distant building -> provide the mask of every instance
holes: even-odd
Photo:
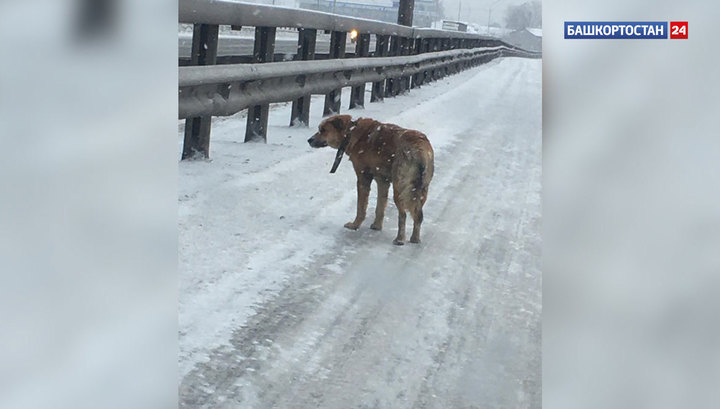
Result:
[[[467,23],[456,21],[447,20],[443,20],[442,23],[442,29],[445,30],[464,32],[467,32],[468,27]]]
[[[503,40],[510,44],[529,51],[542,51],[542,29],[537,29],[525,28],[525,29],[513,31],[504,36]]]
[[[357,17],[396,23],[398,16],[399,0],[298,0],[298,6],[301,8]],[[430,27],[432,22],[440,19],[440,11],[439,0],[415,0],[415,6],[413,18],[413,25],[419,27]]]
[[[414,25],[420,27],[431,27],[433,22],[441,20],[443,16],[439,0],[415,0],[414,17]],[[395,0],[394,4],[397,9],[399,2]]]

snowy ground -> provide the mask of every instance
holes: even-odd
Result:
[[[181,162],[179,179],[180,297],[179,301],[180,397],[181,407],[284,408],[541,408],[541,277],[540,273],[541,179],[541,61],[507,57],[442,80],[405,95],[347,112],[422,130],[428,135],[436,151],[436,168],[425,210],[422,245],[392,246],[398,216],[390,199],[383,232],[369,230],[370,219],[356,232],[341,227],[355,215],[355,176],[346,158],[335,175],[328,174],[335,154],[330,148],[313,150],[305,143],[321,119],[322,97],[313,98],[310,129],[289,128],[289,103],[272,106],[268,144],[243,144],[245,117],[218,118],[213,125],[210,162]],[[343,110],[347,105],[349,91],[343,89]],[[373,189],[368,215],[374,214]]]

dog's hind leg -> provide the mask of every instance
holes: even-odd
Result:
[[[420,243],[420,230],[423,219],[423,212],[421,206],[418,206],[410,212],[414,222],[412,234],[410,240],[411,243]]]
[[[406,215],[406,211],[399,209],[398,222],[398,230],[397,237],[393,240],[393,244],[398,245],[403,245],[405,241],[405,233]]]
[[[393,240],[393,244],[398,245],[403,245],[405,241],[405,235],[406,213],[407,209],[405,208],[398,191],[394,190],[394,201],[398,210],[398,228],[397,237]]]
[[[373,223],[370,228],[374,230],[381,230],[382,228],[384,217],[384,213],[386,208],[390,183],[379,179],[376,181],[378,189],[377,205],[375,215],[375,219]]]
[[[359,174],[357,181],[357,213],[354,221],[346,223],[343,227],[353,230],[357,230],[364,220],[366,215],[369,194],[372,180],[372,177],[365,176],[364,174]]]

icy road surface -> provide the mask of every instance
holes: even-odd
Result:
[[[425,211],[421,245],[392,246],[398,215],[390,199],[383,232],[369,230],[370,219],[356,232],[342,227],[355,216],[355,177],[347,157],[336,174],[328,174],[336,152],[330,149],[313,150],[305,143],[319,123],[323,97],[314,98],[310,129],[288,128],[289,104],[273,105],[268,144],[243,144],[245,118],[241,115],[215,120],[211,139],[211,162],[180,162],[179,191],[180,285],[179,293],[180,407],[235,408],[541,408],[541,61],[506,57],[380,103],[366,103],[366,109],[346,112],[422,130],[428,135],[436,151],[436,169]],[[374,215],[374,185],[368,215]],[[343,89],[343,110],[347,105],[348,89]]]

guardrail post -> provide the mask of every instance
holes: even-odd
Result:
[[[209,158],[209,148],[211,125],[211,116],[188,118],[185,123],[184,140],[182,156],[182,160],[191,159],[205,159]],[[191,65],[212,65],[216,64],[219,26],[217,25],[194,24],[193,29],[193,33],[191,57]]]
[[[302,60],[313,60],[315,57],[315,53],[317,33],[317,29],[309,29],[299,28],[298,41],[297,59]],[[293,101],[291,113],[290,126],[308,126],[309,122],[311,95],[305,95]]]
[[[427,53],[432,51],[432,39],[423,39],[423,53]],[[422,82],[423,86],[424,84],[432,81],[433,80],[432,75],[432,71],[423,71],[422,76]]]
[[[431,52],[435,52],[439,51],[440,47],[440,39],[436,38],[432,38],[430,39],[429,40],[429,51]],[[438,69],[434,68],[430,70],[429,75],[429,79],[431,82],[437,80],[438,78]]]
[[[257,141],[261,140],[267,142],[267,131],[269,112],[269,104],[263,104],[248,108],[245,138],[245,142]],[[258,63],[272,62],[274,54],[276,27],[256,27],[253,57],[253,62]]]
[[[415,38],[414,41],[414,47],[412,53],[416,55],[423,53],[424,48],[425,40],[421,38]],[[424,73],[421,71],[413,75],[412,78],[411,88],[417,88],[421,86],[423,82],[423,77]]]
[[[365,93],[365,83],[352,88],[351,98],[349,105],[349,110],[358,107],[364,107]],[[367,57],[369,54],[370,34],[360,34],[357,39],[355,55],[358,57]]]
[[[452,41],[448,38],[445,38],[441,40],[441,47],[443,51],[446,51],[450,49],[450,41]],[[448,74],[448,67],[449,66],[445,65],[439,69],[440,73],[440,78],[445,78]]]
[[[410,55],[413,47],[413,38],[400,37],[400,47],[401,55],[405,56]],[[401,78],[399,82],[399,88],[398,93],[404,93],[409,91],[411,82],[411,77],[406,75]]]
[[[376,44],[375,57],[382,57],[387,56],[388,50],[388,43],[389,35],[376,35]],[[371,97],[371,102],[381,101],[384,99],[385,81],[381,80],[373,83]]]
[[[386,81],[386,85],[385,96],[392,97],[396,96],[398,93],[400,78],[388,78]],[[400,36],[391,36],[389,56],[399,56],[401,51],[400,48]]]
[[[428,38],[427,41],[428,42],[427,49],[430,53],[437,51],[437,39],[435,38]],[[426,83],[435,81],[435,69],[432,69],[426,72],[424,83],[425,81]]]
[[[346,32],[332,31],[331,35],[329,55],[329,59],[339,59],[344,58],[346,45]],[[331,115],[339,113],[340,109],[342,88],[339,88],[332,91],[326,95],[324,105],[323,116]]]

